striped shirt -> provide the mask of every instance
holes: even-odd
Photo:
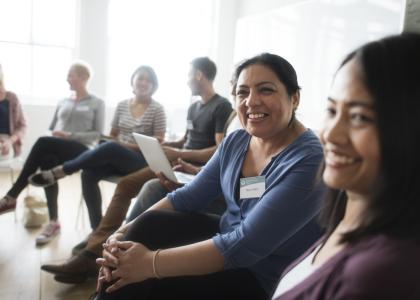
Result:
[[[154,136],[166,132],[166,118],[163,106],[154,100],[153,99],[141,117],[137,118],[133,117],[130,108],[130,99],[128,99],[120,102],[117,106],[111,126],[119,130],[118,140],[127,143],[135,143],[132,133],[134,132],[150,136]]]

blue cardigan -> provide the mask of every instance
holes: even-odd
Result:
[[[265,178],[266,189],[261,198],[239,199],[239,179],[251,136],[245,130],[238,130],[227,137],[211,159],[197,176],[193,182],[169,194],[169,199],[176,210],[193,212],[202,211],[213,201],[223,195],[228,208],[220,220],[220,232],[212,238],[225,260],[225,268],[248,268],[258,279],[267,292],[271,292],[283,269],[300,255],[314,242],[320,237],[321,233],[315,219],[318,214],[325,189],[316,179],[323,154],[319,141],[312,131],[307,130],[285,149],[274,157],[261,173]]]

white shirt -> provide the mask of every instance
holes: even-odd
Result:
[[[313,273],[318,267],[312,264],[315,254],[317,253],[320,246],[319,246],[313,251],[305,258],[285,275],[281,280],[275,291],[272,300],[278,297],[291,289],[301,282]]]

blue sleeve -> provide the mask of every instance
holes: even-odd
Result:
[[[177,190],[167,195],[171,202],[175,210],[197,212],[204,211],[210,203],[222,195],[222,191],[220,183],[220,162],[219,164],[220,156],[220,145],[219,148],[208,162],[197,175],[192,182]]]
[[[316,183],[318,169],[323,156],[320,151],[306,155],[302,156],[284,172],[270,182],[261,198],[253,200],[258,201],[241,222],[233,231],[216,235],[213,239],[216,246],[221,252],[225,259],[225,268],[234,268],[251,266],[269,255],[282,246],[319,213],[321,194],[324,190],[322,185]]]

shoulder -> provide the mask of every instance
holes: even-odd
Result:
[[[89,95],[89,100],[96,104],[103,105],[104,103],[104,101],[100,98],[94,95],[90,94]]]
[[[8,99],[11,104],[18,104],[19,102],[18,98],[16,94],[10,91],[6,91],[6,99]]]
[[[295,141],[290,144],[284,153],[284,154],[279,157],[287,160],[292,159],[293,161],[297,160],[301,160],[308,159],[314,162],[314,158],[318,158],[315,160],[319,161],[323,159],[323,149],[321,144],[319,140],[315,134],[309,129],[308,129],[298,137]]]
[[[239,146],[247,145],[249,141],[250,137],[250,135],[243,129],[239,129],[234,131],[230,134],[224,138],[222,143],[219,147],[221,148],[221,151],[229,151],[229,152],[237,150]]]
[[[406,291],[412,291],[418,284],[418,280],[420,277],[420,242],[407,239],[399,239],[388,237],[384,235],[379,235],[353,247],[342,269],[342,279],[346,284],[346,289],[350,291],[357,291],[362,294],[368,294],[372,291],[380,290],[387,293],[399,292],[401,297]]]
[[[151,104],[150,102],[151,107],[157,110],[164,110],[164,106],[160,103],[157,101],[152,99]]]
[[[213,97],[215,98],[211,101],[214,103],[213,105],[218,108],[224,108],[229,107],[227,108],[232,108],[232,106],[230,102],[227,98],[223,97],[218,94],[217,94]]]
[[[129,106],[130,99],[126,99],[124,100],[123,100],[119,102],[118,101],[117,108],[117,109],[128,108]]]

